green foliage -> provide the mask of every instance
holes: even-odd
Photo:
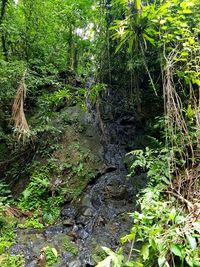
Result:
[[[193,267],[200,266],[200,260],[198,239],[200,235],[200,222],[194,218],[192,212],[190,216],[184,212],[182,207],[177,204],[177,200],[172,195],[167,199],[165,195],[169,187],[172,183],[172,175],[175,171],[175,167],[179,165],[179,159],[175,164],[173,159],[174,166],[170,163],[173,154],[167,148],[154,150],[147,148],[144,150],[136,150],[128,154],[134,156],[134,160],[131,166],[131,175],[134,175],[138,167],[145,171],[150,178],[149,185],[140,194],[138,202],[141,211],[136,211],[130,215],[133,219],[133,225],[129,234],[121,238],[122,245],[128,242],[132,244],[130,254],[127,260],[125,253],[117,251],[116,253],[110,250],[106,250],[109,256],[104,261],[100,262],[98,266],[102,266],[106,263],[110,266],[145,266],[165,266],[182,267],[189,266]],[[130,256],[132,254],[137,256],[134,261]],[[135,244],[139,244],[136,247],[140,249],[135,249]]]
[[[44,167],[38,171],[36,170],[32,175],[30,179],[30,182],[28,186],[23,193],[20,200],[19,207],[20,208],[24,210],[33,210],[42,207],[44,200],[45,195],[48,191],[49,185],[50,185],[49,180],[49,170]]]
[[[11,192],[8,186],[5,182],[1,181],[0,184],[0,206],[6,205],[12,203],[13,201],[12,197]]]
[[[37,215],[34,217],[26,218],[24,222],[17,225],[17,227],[22,228],[22,229],[25,228],[29,228],[40,229],[44,228],[44,225],[40,223],[38,217],[37,219]]]
[[[3,267],[20,267],[24,266],[24,260],[22,256],[18,256],[6,254],[2,254],[1,256],[0,254],[0,265]]]
[[[200,33],[200,5],[199,0],[135,1],[120,0],[106,1],[80,0],[74,1],[52,0],[44,1],[20,0],[17,4],[12,1],[6,1],[6,8],[0,22],[1,37],[0,68],[0,119],[1,161],[11,151],[17,154],[22,149],[11,136],[11,106],[21,77],[26,68],[27,98],[23,106],[32,130],[31,142],[23,150],[32,149],[42,163],[34,165],[30,160],[21,171],[21,161],[8,163],[7,177],[24,179],[18,174],[29,175],[30,179],[17,204],[20,209],[33,211],[33,218],[27,218],[19,227],[41,228],[45,225],[54,223],[59,217],[60,207],[65,200],[70,201],[78,198],[98,168],[89,151],[83,150],[84,128],[79,119],[71,113],[59,112],[65,107],[79,105],[85,108],[85,98],[95,104],[100,96],[106,97],[107,83],[121,92],[127,109],[137,106],[137,111],[140,116],[152,116],[152,114],[143,114],[140,104],[152,106],[156,103],[155,112],[160,116],[154,128],[160,139],[151,138],[154,147],[134,151],[128,154],[134,159],[130,169],[130,175],[140,172],[146,172],[151,181],[138,200],[141,210],[132,214],[134,224],[129,234],[121,239],[122,243],[131,242],[134,246],[134,241],[142,245],[139,250],[132,249],[128,258],[121,250],[114,252],[105,248],[108,257],[97,266],[111,265],[116,266],[194,266],[199,266],[199,221],[190,214],[188,216],[177,204],[173,196],[166,197],[169,188],[174,189],[175,175],[182,169],[194,168],[198,162],[199,100],[200,73],[199,69],[200,51],[199,39]],[[6,183],[0,182],[0,211],[1,241],[0,250],[2,254],[14,241],[14,224],[3,217],[6,209],[12,202],[12,197]],[[0,266],[19,266],[23,264],[20,258],[3,254],[0,258]],[[44,250],[48,267],[57,261],[57,250],[47,246]],[[87,77],[94,77],[97,83],[87,90],[76,87]],[[70,242],[66,242],[65,249],[76,256],[77,248]],[[56,142],[62,138],[63,130],[65,128],[64,146],[59,148]],[[187,189],[190,194],[197,179],[193,179]],[[131,258],[132,252],[136,252],[138,259]],[[55,152],[60,153],[58,159],[51,155]],[[80,81],[76,74],[84,75]],[[109,28],[114,34],[110,37]],[[159,98],[154,97],[152,89]],[[161,104],[164,97],[165,107]],[[187,184],[187,178],[181,186]],[[161,143],[166,139],[167,145]]]
[[[94,103],[95,103],[101,94],[105,94],[106,90],[106,85],[101,83],[99,83],[97,84],[92,86],[87,93],[87,97]]]
[[[162,194],[163,188],[155,187],[149,187],[143,191],[143,194],[139,201],[141,212],[134,212],[132,215],[134,222],[133,227],[130,234],[120,239],[124,243],[128,241],[134,242],[135,238],[143,244],[139,252],[138,261],[141,262],[141,266],[154,266],[154,264],[158,264],[160,266],[199,266],[200,261],[196,238],[199,234],[198,227],[199,223],[197,223],[188,228],[187,222],[187,218],[177,206],[173,199],[169,201],[164,200]],[[198,230],[198,235],[194,234]],[[134,263],[129,266],[134,266]]]
[[[64,244],[64,248],[66,251],[71,253],[76,256],[78,253],[78,249],[76,245],[71,241],[69,237],[67,237],[65,242]]]
[[[97,264],[96,267],[113,266],[113,267],[130,266],[132,265],[125,265],[123,264],[124,256],[122,255],[122,251],[116,252],[116,253],[111,250],[111,249],[104,247],[102,247],[104,250],[108,255],[108,257],[107,257],[102,261]]]
[[[15,235],[14,231],[15,221],[10,218],[6,218],[4,214],[4,218],[2,215],[0,218],[0,254],[2,254],[8,248],[12,245],[13,245],[15,239]]]
[[[63,101],[68,101],[72,98],[72,94],[68,88],[67,87],[62,89],[61,89],[50,94],[51,93],[44,93],[38,100],[38,105],[41,110],[46,113],[50,111],[53,111],[53,108],[55,108]]]
[[[25,65],[23,61],[19,61],[7,62],[3,60],[0,60],[0,85],[1,89],[0,96],[0,103],[7,102],[7,103],[12,100],[15,94],[16,90],[18,86],[18,82],[19,82],[25,69]]]
[[[39,217],[42,216],[44,223],[52,224],[59,218],[60,212],[59,206],[63,201],[62,190],[59,196],[50,196],[52,193],[52,185],[50,179],[50,172],[55,168],[54,163],[50,163],[49,165],[45,166],[39,168],[39,170],[35,170],[30,179],[30,182],[22,194],[18,204],[18,207],[24,210],[34,211],[35,217],[26,219],[25,223],[19,226],[24,228],[25,227],[42,228],[44,225],[38,222]],[[58,188],[55,189],[58,190]]]
[[[43,216],[42,216],[45,223],[53,224],[59,218],[60,214],[60,206],[64,201],[64,195],[62,195],[63,191],[61,191],[60,196],[53,196],[48,198],[45,203],[43,207]]]
[[[171,165],[170,164],[170,160],[171,156],[170,151],[166,148],[164,148],[160,150],[153,150],[146,147],[145,151],[141,150],[136,150],[132,152],[129,153],[129,155],[134,155],[135,159],[133,163],[130,168],[131,172],[130,175],[134,175],[136,169],[139,167],[146,171],[148,176],[151,177],[151,183],[162,183],[169,184],[170,182],[171,173],[174,171],[170,169]]]
[[[138,200],[141,208],[141,212],[135,212],[131,215],[134,221],[133,226],[129,234],[120,239],[123,245],[127,242],[133,243],[137,241],[141,244],[140,249],[134,249],[130,251],[138,254],[137,258],[134,260],[127,259],[122,253],[106,250],[109,256],[97,266],[102,266],[106,263],[110,266],[130,266],[134,267],[136,266],[140,267],[145,266],[163,266],[167,267],[172,266],[176,267],[185,266],[200,266],[199,249],[197,243],[197,238],[200,235],[199,222],[195,223],[188,229],[187,218],[182,212],[181,209],[177,208],[173,198],[169,201],[164,200],[162,194],[163,188],[149,186],[149,187],[142,192],[142,197]]]
[[[101,261],[106,258],[107,254],[105,250],[101,247],[100,246],[96,246],[93,250],[92,252],[92,256],[91,256],[95,263],[97,263]]]
[[[8,248],[13,244],[15,238],[14,229],[15,221],[10,218],[6,218],[5,213],[6,209],[10,208],[9,207],[9,204],[11,204],[14,202],[12,198],[11,192],[8,187],[8,186],[5,182],[1,182],[0,185],[0,254],[1,254]]]
[[[46,267],[51,266],[58,261],[58,254],[57,250],[53,247],[47,246],[48,247],[44,247],[43,250],[45,254],[46,260],[46,265],[45,265]]]
[[[131,53],[135,50],[140,51],[140,45],[147,45],[146,41],[150,42],[153,45],[155,45],[155,41],[150,35],[153,31],[153,29],[151,21],[152,15],[150,12],[152,12],[152,8],[153,4],[142,7],[142,0],[137,0],[130,4],[126,1],[121,1],[121,3],[125,8],[126,12],[126,16],[124,20],[116,20],[114,26],[109,29],[114,31],[112,38],[121,40],[116,48],[117,53],[127,41],[128,45],[128,52]]]

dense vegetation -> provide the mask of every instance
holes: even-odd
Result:
[[[121,238],[121,247],[116,251],[104,247],[107,256],[96,266],[148,266],[173,267],[200,266],[200,197],[199,192],[200,158],[199,136],[200,124],[200,0],[161,0],[157,1],[135,0],[110,0],[104,1],[82,0],[70,1],[56,0],[2,0],[0,19],[1,38],[0,47],[0,168],[1,179],[0,184],[0,266],[24,266],[23,257],[10,255],[7,250],[15,241],[14,228],[42,228],[58,221],[61,206],[67,201],[73,201],[79,197],[89,182],[95,175],[95,171],[100,164],[95,154],[95,148],[92,154],[87,145],[81,145],[85,126],[81,126],[82,114],[88,107],[88,100],[97,110],[102,97],[106,98],[112,90],[123,96],[124,110],[137,116],[137,122],[145,128],[148,146],[128,153],[129,176],[133,176],[137,173],[146,173],[149,178],[146,188],[142,190],[138,197],[138,210],[132,213],[133,225],[129,234]],[[57,261],[57,251],[52,247],[46,247],[43,252],[46,256],[46,265],[50,266]],[[75,115],[62,109],[78,105],[80,109]],[[72,243],[66,241],[65,247],[74,254],[78,253]],[[129,254],[127,251],[126,242],[131,244]],[[65,153],[66,160],[58,163]],[[67,177],[65,182],[60,178],[63,174]]]

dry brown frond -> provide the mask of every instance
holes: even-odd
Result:
[[[26,71],[25,71],[21,80],[18,87],[14,102],[12,108],[12,119],[14,120],[15,132],[18,138],[18,140],[22,139],[23,141],[23,143],[30,134],[30,130],[25,116],[24,109],[24,102],[26,95],[26,86],[25,79]]]
[[[173,157],[169,163],[169,165],[173,170],[175,178],[169,190],[173,195],[187,206],[190,212],[192,209],[192,205],[196,205],[196,200],[195,199],[199,194],[198,185],[198,181],[200,177],[198,162],[200,156],[199,151],[200,110],[200,91],[195,93],[191,82],[188,87],[189,95],[187,104],[191,104],[193,109],[195,111],[195,118],[192,126],[195,132],[195,139],[191,132],[191,128],[185,113],[185,108],[182,102],[180,89],[175,82],[175,79],[177,71],[177,64],[176,60],[180,49],[176,47],[166,56],[164,51],[164,56],[166,64],[163,73],[163,90],[165,109],[167,132],[166,140],[173,153],[172,154]],[[175,158],[178,158],[182,163],[182,167],[178,161],[178,164]]]
[[[174,78],[176,70],[175,69],[175,65],[176,61],[173,59],[177,57],[177,52],[175,48],[168,56],[169,57],[165,57],[166,61],[166,68],[164,74],[164,84],[163,88],[164,90],[163,95],[164,93],[165,107],[165,112],[167,119],[167,127],[169,131],[169,135],[168,136],[170,144],[171,142],[172,147],[177,145],[176,144],[176,138],[174,138],[178,133],[180,140],[182,147],[182,148],[187,147],[189,147],[192,154],[192,156],[194,159],[193,146],[189,133],[188,127],[183,114],[183,107],[181,99],[176,89],[176,87],[174,83]],[[182,158],[187,161],[189,155],[185,154],[181,154]],[[179,152],[186,153],[188,151],[183,149],[182,151]]]
[[[5,211],[4,210],[5,216],[12,217],[20,218],[21,217],[30,217],[34,214],[31,212],[22,211],[15,207],[7,207]]]

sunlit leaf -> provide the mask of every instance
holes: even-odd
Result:
[[[149,255],[149,244],[147,243],[143,245],[141,249],[141,254],[144,260],[144,261],[148,259]]]
[[[192,250],[195,250],[197,248],[197,244],[196,239],[189,234],[186,234],[186,236]]]
[[[181,258],[182,258],[182,252],[181,247],[175,244],[172,244],[171,249],[172,253],[177,256]]]

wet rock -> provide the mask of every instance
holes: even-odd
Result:
[[[83,197],[80,204],[83,208],[84,207],[93,208],[91,201],[91,199],[89,195],[87,195]]]
[[[61,216],[67,218],[74,218],[75,216],[75,214],[76,212],[74,208],[69,206],[69,204],[68,204],[63,207],[62,208],[61,212]]]
[[[76,225],[74,225],[72,229],[73,232],[76,232],[78,230],[78,226]]]
[[[44,234],[46,237],[50,237],[60,233],[64,232],[65,230],[63,226],[63,223],[58,223],[58,224],[51,226],[50,226],[45,229]]]
[[[91,199],[92,206],[97,210],[99,210],[99,208],[100,208],[102,203],[102,199],[100,195],[95,195],[97,196],[92,196]]]
[[[72,259],[73,261],[72,257],[73,259],[73,254],[71,252],[65,251],[63,252],[62,253],[62,258],[64,259],[66,263],[71,261]]]
[[[89,237],[89,233],[83,229],[82,228],[79,232],[78,230],[78,235],[80,238],[80,239],[84,240],[88,238]]]
[[[87,225],[90,219],[90,217],[88,217],[81,215],[82,216],[78,216],[76,219],[76,223],[79,225],[83,225],[83,226]]]
[[[119,149],[119,146],[114,144],[110,144],[106,147],[105,154],[105,161],[107,165],[110,165],[116,167],[118,169],[124,169],[124,159],[125,151],[122,150],[124,149]]]
[[[61,115],[67,117],[65,125],[67,130],[63,138],[63,147],[62,152],[59,148],[54,154],[62,164],[68,161],[75,166],[82,156],[84,156],[83,165],[83,170],[92,170],[85,175],[85,180],[81,178],[76,180],[77,174],[68,179],[71,172],[70,165],[63,169],[63,176],[65,181],[71,182],[69,192],[72,188],[76,193],[83,192],[79,200],[74,201],[74,195],[67,195],[65,200],[67,204],[62,208],[61,213],[62,223],[57,224],[38,231],[36,230],[18,233],[18,245],[12,247],[13,252],[17,254],[24,253],[27,264],[31,264],[35,262],[35,257],[39,256],[41,249],[45,246],[49,245],[55,248],[60,256],[62,263],[59,267],[84,267],[95,266],[95,263],[103,258],[100,251],[93,250],[97,247],[106,246],[114,250],[118,248],[119,244],[119,239],[122,234],[128,233],[133,221],[127,214],[134,210],[135,198],[138,189],[145,185],[146,180],[141,177],[127,180],[127,171],[124,162],[125,155],[130,148],[134,147],[134,142],[136,130],[134,123],[135,119],[132,114],[124,111],[121,104],[121,98],[114,91],[109,100],[103,100],[100,106],[101,118],[103,122],[108,143],[102,146],[100,142],[100,136],[97,127],[98,121],[89,125],[88,114],[84,113],[77,107],[72,107],[65,110],[64,108]],[[90,172],[96,178],[92,180],[92,176],[88,178]],[[92,119],[96,118],[94,107]],[[83,181],[84,183],[82,188],[78,188]],[[60,119],[58,119],[58,126],[60,123]],[[73,198],[72,202],[67,202]],[[31,265],[26,267],[35,267]]]
[[[26,249],[26,245],[22,245],[16,244],[12,246],[11,246],[8,251],[12,254],[13,254],[16,255],[14,254],[19,255],[20,253],[20,251],[24,251]]]
[[[105,188],[104,197],[109,198],[113,198],[117,200],[121,200],[129,198],[128,197],[128,192],[126,187],[122,185],[117,186],[117,185],[112,186],[110,185],[109,185]]]
[[[62,221],[62,224],[67,227],[73,226],[74,224],[74,220],[70,219],[66,219]]]
[[[31,261],[30,263],[26,264],[26,267],[37,267],[38,265],[38,261],[36,260]]]
[[[84,212],[83,211],[83,215],[88,217],[88,216],[92,217],[93,216],[95,211],[93,210],[95,209],[90,208],[86,208]]]
[[[76,260],[71,262],[66,266],[69,267],[83,267],[82,263],[78,260]]]
[[[81,224],[83,225],[87,224],[89,218],[94,216],[96,213],[96,212],[92,204],[92,202],[91,195],[89,194],[87,195],[85,195],[77,205],[81,205],[78,207],[77,206],[78,211],[76,216],[76,220],[77,224]]]

